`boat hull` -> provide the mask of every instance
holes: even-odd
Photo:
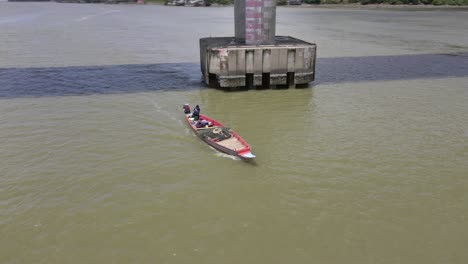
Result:
[[[236,156],[242,159],[254,159],[256,156],[251,153],[251,148],[249,144],[234,131],[226,127],[221,123],[209,117],[204,115],[200,115],[200,119],[208,121],[212,123],[212,127],[196,128],[196,121],[193,121],[190,117],[190,115],[186,115],[186,120],[189,125],[196,134],[205,142],[209,145],[221,152],[231,155]]]

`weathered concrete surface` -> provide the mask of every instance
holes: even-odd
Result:
[[[234,8],[235,12],[235,36],[237,42],[249,45],[274,44],[275,38],[276,10],[276,0],[235,0]]]
[[[271,87],[278,85],[285,85],[292,88],[297,84],[305,84],[314,80],[315,74],[316,45],[290,37],[275,36],[276,10],[276,0],[235,0],[235,37],[207,38],[200,39],[201,68],[205,81],[209,86],[230,87],[240,87],[245,86],[251,88],[256,86]]]
[[[275,36],[275,45],[241,45],[236,43],[235,38],[230,37],[212,38],[204,38],[200,39],[200,47],[201,69],[206,83],[210,86],[228,87],[257,86],[269,87],[273,85],[286,85],[293,88],[296,84],[305,84],[314,80],[315,76],[316,45],[291,37]]]

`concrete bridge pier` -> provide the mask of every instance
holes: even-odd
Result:
[[[244,87],[251,88],[259,87],[272,88],[279,86],[292,88],[297,84],[306,84],[314,80],[315,76],[316,45],[288,36],[275,36],[276,16],[276,9],[275,0],[235,0],[235,37],[200,38],[200,51],[201,69],[207,86],[226,88]]]

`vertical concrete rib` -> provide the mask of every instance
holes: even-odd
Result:
[[[296,49],[295,60],[295,68],[296,72],[300,71],[303,72],[304,70],[304,48],[301,47]]]
[[[254,52],[254,74],[261,75],[263,71],[263,50],[259,49],[255,49]]]
[[[245,56],[245,63],[246,73],[254,73],[254,50],[247,50]]]
[[[246,66],[245,49],[238,49],[237,52],[237,65],[236,69],[237,71],[237,75],[244,75],[246,72]]]
[[[294,72],[295,70],[295,58],[296,50],[294,49],[289,49],[287,55],[287,72]]]
[[[270,64],[270,70],[272,74],[276,74],[281,73],[280,67],[279,56],[280,58],[280,53],[279,49],[275,48],[273,48],[271,49]]]
[[[237,74],[237,54],[236,50],[230,50],[228,53],[228,75],[231,76],[236,76]]]
[[[270,73],[271,71],[271,60],[270,56],[271,54],[271,50],[267,49],[264,49],[263,51],[262,68],[262,72],[265,73]]]

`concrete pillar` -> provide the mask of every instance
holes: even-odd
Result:
[[[237,42],[241,44],[254,45],[263,45],[274,44],[275,38],[276,10],[276,0],[235,0],[235,37]]]

